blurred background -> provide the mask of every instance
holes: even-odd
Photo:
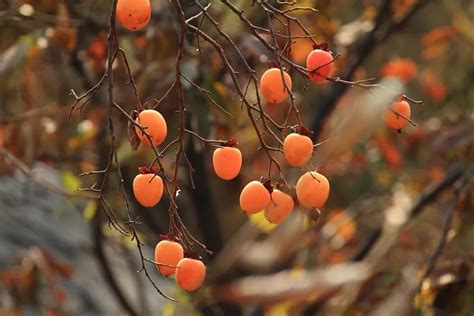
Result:
[[[110,227],[102,209],[90,195],[77,189],[90,186],[96,179],[77,176],[81,173],[97,169],[108,153],[106,89],[101,90],[82,111],[69,113],[74,102],[71,89],[80,94],[92,87],[103,75],[107,53],[106,41],[110,0],[0,0],[0,315],[466,315],[474,314],[474,221],[473,196],[474,126],[474,2],[466,0],[342,0],[296,1],[296,5],[314,7],[320,12],[302,11],[291,13],[316,36],[317,42],[328,42],[332,51],[342,55],[336,60],[333,76],[353,81],[373,77],[385,87],[370,90],[331,82],[305,85],[305,80],[290,68],[294,83],[293,91],[305,125],[315,132],[315,141],[331,140],[317,149],[312,162],[331,182],[330,198],[320,215],[297,207],[285,222],[277,226],[268,223],[261,213],[247,217],[239,208],[238,197],[243,185],[268,173],[268,157],[259,149],[258,139],[216,51],[202,39],[197,43],[195,34],[187,33],[182,73],[211,93],[213,98],[232,115],[232,119],[217,108],[194,87],[184,82],[189,127],[208,139],[237,138],[244,157],[243,170],[237,179],[226,183],[215,176],[211,166],[213,149],[189,137],[185,149],[195,171],[196,189],[192,190],[184,164],[180,176],[179,212],[190,231],[215,253],[211,256],[201,252],[207,266],[206,284],[193,295],[180,291],[173,279],[164,279],[150,266],[153,279],[164,293],[179,300],[177,304],[160,297],[139,270],[140,262],[135,243]],[[119,43],[127,55],[142,101],[154,104],[173,82],[179,25],[170,2],[152,0],[152,19],[146,29],[134,33],[118,28]],[[273,57],[233,12],[219,1],[211,1],[209,12],[233,40],[259,77]],[[148,258],[152,258],[154,245],[168,229],[168,200],[151,209],[142,208],[133,200],[133,209],[141,224],[137,226]],[[134,153],[128,140],[126,119],[114,113],[118,152],[128,192],[138,167],[149,163],[154,158],[150,150],[142,147]],[[415,124],[398,133],[383,126],[383,112],[400,92],[424,103],[410,106]],[[128,113],[137,106],[123,62],[114,63],[116,100]],[[251,0],[232,1],[256,26],[269,27],[265,12]],[[177,135],[177,98],[173,93],[159,106],[169,125],[168,142]],[[105,194],[110,205],[123,223],[127,220],[123,199],[117,194],[118,180],[111,176]],[[221,43],[232,65],[239,71],[245,68],[236,53],[220,36],[206,19],[199,27]],[[313,45],[309,39],[296,39],[288,56],[302,66]],[[262,106],[277,122],[283,122],[290,103]],[[288,167],[279,155],[291,188],[303,170]],[[181,1],[187,17],[199,12],[193,1]],[[171,150],[163,159],[166,170],[172,171],[175,156]],[[243,86],[249,80],[243,70],[239,77]],[[269,1],[283,11],[288,5]]]

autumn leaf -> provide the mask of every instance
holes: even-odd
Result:
[[[402,156],[400,152],[392,142],[383,135],[379,134],[374,136],[374,141],[377,145],[380,152],[383,158],[388,164],[388,165],[394,169],[400,168],[403,162]]]
[[[128,122],[128,138],[131,145],[133,151],[136,151],[138,148],[140,144],[140,140],[136,132],[134,123]],[[130,115],[134,120],[136,119],[138,115],[138,111],[134,110],[135,111],[132,111]]]

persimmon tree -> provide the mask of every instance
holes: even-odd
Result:
[[[101,79],[88,91],[79,95],[72,89],[71,93],[77,99],[70,110],[83,111],[91,97],[105,85],[108,90],[108,123],[112,146],[104,169],[83,173],[83,176],[102,176],[102,184],[80,190],[97,193],[101,202],[106,203],[102,192],[106,185],[105,181],[115,164],[128,216],[128,228],[123,227],[113,214],[114,210],[108,208],[109,220],[112,225],[135,240],[142,260],[142,270],[153,285],[145,263],[149,261],[159,266],[163,262],[155,262],[144,257],[128,195],[124,187],[116,141],[112,112],[116,110],[128,121],[131,146],[136,150],[141,142],[150,147],[155,156],[149,166],[140,168],[141,175],[136,176],[133,185],[133,191],[136,199],[143,207],[153,207],[160,201],[164,190],[169,200],[169,230],[165,237],[183,244],[187,256],[196,257],[200,248],[211,254],[204,244],[196,239],[185,226],[179,214],[179,204],[177,200],[180,190],[179,169],[184,167],[188,170],[189,180],[194,186],[193,167],[184,149],[189,135],[206,144],[223,147],[238,141],[210,140],[186,128],[188,116],[186,112],[188,107],[192,111],[192,103],[186,99],[183,82],[192,82],[182,74],[182,64],[186,57],[186,34],[191,33],[215,49],[224,68],[230,76],[232,87],[244,108],[258,138],[262,152],[268,157],[268,174],[256,176],[263,179],[252,181],[244,187],[240,196],[240,206],[246,212],[253,214],[270,208],[265,214],[276,221],[269,213],[283,207],[283,213],[290,213],[293,207],[288,195],[279,190],[273,194],[272,179],[274,170],[279,174],[275,180],[280,187],[292,188],[286,181],[284,169],[277,157],[282,151],[300,161],[291,161],[289,165],[312,168],[309,161],[313,148],[311,141],[305,134],[311,134],[303,125],[293,92],[292,79],[286,69],[300,76],[305,83],[304,89],[308,88],[307,76],[314,82],[331,80],[339,84],[368,89],[385,89],[382,85],[371,83],[372,78],[352,81],[330,76],[333,64],[338,55],[331,54],[327,43],[318,44],[314,36],[293,14],[301,11],[318,12],[313,8],[285,2],[286,8],[282,9],[267,1],[255,1],[252,5],[260,7],[265,13],[268,24],[266,28],[256,26],[245,16],[245,12],[230,2],[224,0],[221,4],[238,17],[245,27],[270,53],[272,67],[258,79],[257,71],[251,66],[230,35],[220,28],[218,23],[211,13],[212,2],[204,5],[197,1],[192,4],[198,9],[195,15],[186,17],[181,4],[178,0],[172,1],[179,27],[178,44],[175,65],[175,78],[166,93],[148,110],[140,98],[126,54],[119,46],[117,31],[117,20],[128,30],[136,31],[144,28],[150,20],[151,8],[149,1],[113,0],[109,20],[110,27],[107,37],[107,66]],[[307,172],[296,183],[296,197],[302,206],[311,209],[323,208],[329,196],[329,183],[326,177],[316,172]],[[114,98],[114,74],[113,65],[119,57],[125,63],[131,88],[136,100],[136,109],[129,114],[124,109]],[[177,137],[166,144],[162,149],[157,148],[165,141],[167,134],[167,122],[157,110],[171,93],[176,93],[178,122]],[[307,57],[306,68],[292,61],[288,54],[296,37],[291,32],[294,28],[302,34],[302,38],[312,40],[314,49]],[[402,109],[398,106],[389,109],[392,117],[385,116],[389,127],[400,129],[410,122],[407,101],[396,102],[406,107]],[[290,107],[283,123],[279,123],[265,112],[263,103],[278,104],[289,99]],[[221,41],[227,42],[238,54],[238,62],[245,68],[238,72],[223,48]],[[175,157],[170,179],[161,159],[173,150]],[[222,37],[216,40],[201,27],[207,22]],[[284,136],[289,131],[297,131],[304,134],[290,144]],[[229,169],[231,179],[236,176],[234,169],[240,169],[239,162],[222,166]],[[417,103],[422,103],[401,95],[403,99]],[[301,152],[293,146],[309,147]],[[209,96],[204,89],[193,83],[203,93]],[[162,295],[166,295],[156,286],[154,287]],[[197,286],[183,287],[195,290]],[[391,92],[396,96],[401,92]],[[266,32],[268,39],[262,37]],[[398,119],[401,123],[392,123]],[[197,27],[194,20],[199,20]],[[178,277],[178,284],[183,284]]]
[[[139,274],[143,274],[158,294],[172,301],[177,300],[162,290],[152,270],[156,269],[165,277],[174,275],[178,286],[187,291],[196,291],[205,283],[215,285],[213,294],[217,301],[274,303],[287,295],[294,299],[317,290],[327,296],[326,313],[339,313],[353,303],[363,284],[378,272],[378,264],[393,244],[398,232],[427,205],[434,201],[439,194],[455,186],[452,205],[462,201],[472,169],[453,168],[433,187],[428,187],[416,202],[405,210],[403,216],[395,222],[388,220],[382,228],[376,229],[348,261],[363,261],[306,272],[309,281],[327,280],[320,288],[297,282],[294,291],[281,287],[292,279],[284,273],[249,280],[246,288],[243,280],[221,285],[225,279],[226,255],[240,245],[223,247],[217,232],[219,225],[207,186],[210,177],[237,184],[231,201],[253,220],[260,214],[270,223],[284,226],[281,230],[290,241],[300,240],[308,250],[323,233],[319,219],[322,215],[330,224],[339,221],[325,215],[324,208],[331,195],[331,173],[326,176],[326,161],[322,157],[332,150],[350,150],[351,137],[373,132],[362,123],[351,135],[339,135],[337,124],[331,126],[330,113],[358,120],[335,104],[348,89],[379,105],[376,111],[379,121],[390,129],[389,133],[404,137],[403,129],[415,123],[422,101],[406,94],[402,85],[416,77],[416,63],[402,59],[390,62],[381,69],[385,80],[355,74],[366,56],[421,9],[429,1],[379,1],[370,29],[352,52],[338,51],[337,44],[319,40],[311,25],[319,16],[318,7],[306,2],[257,0],[237,4],[231,1],[172,1],[159,5],[159,12],[149,0],[110,0],[107,19],[89,21],[103,31],[91,43],[87,53],[98,76],[83,91],[69,89],[73,102],[64,121],[76,125],[75,115],[89,120],[95,106],[104,108],[97,125],[96,146],[97,163],[79,174],[84,184],[77,194],[95,201],[98,210],[93,219],[100,224],[105,220],[110,229],[133,241],[140,259]],[[161,18],[176,26],[170,30],[175,41],[160,46],[173,56],[167,68],[144,80],[160,80],[161,94],[146,91],[146,84],[134,68],[137,63],[123,38],[134,36],[134,49],[138,51],[148,44],[150,34],[161,31],[152,25]],[[157,207],[166,207],[168,229],[154,234],[159,236],[156,246],[140,233],[141,220]],[[193,194],[198,228],[208,232],[197,238],[182,215],[184,194]],[[125,139],[141,164],[132,174],[133,182],[128,186],[122,154]],[[196,99],[204,100],[208,107],[205,125],[213,126],[215,131],[203,133],[203,123],[197,124]],[[296,211],[309,228],[296,232],[284,227],[285,221]],[[132,314],[137,313],[121,292],[113,277],[109,277],[124,307]],[[274,272],[279,254],[267,253],[257,265],[268,260],[270,272]],[[3,155],[24,172],[34,177],[7,149],[2,149]],[[380,136],[375,141],[392,160],[394,149]],[[304,104],[312,90],[325,91],[319,98],[312,101],[314,108]],[[206,71],[219,73],[211,90],[206,84]],[[227,128],[234,123],[251,126],[246,136],[238,132],[238,128]],[[192,74],[188,67],[198,59],[200,75]],[[155,249],[154,258],[147,258],[144,249],[148,245]],[[299,250],[290,246],[286,267]],[[243,137],[256,139],[257,144],[242,146]],[[265,294],[262,287],[273,284],[275,293]],[[329,147],[347,138],[349,146]],[[428,267],[432,266],[439,256],[437,252],[430,258]],[[414,296],[421,288],[411,285],[409,293]],[[352,236],[351,229],[343,225],[354,221],[349,217],[342,226]],[[70,4],[69,11],[87,20]],[[447,233],[443,233],[439,250],[445,244]],[[246,244],[250,251],[258,251],[255,244]],[[231,22],[242,34],[231,32]],[[246,181],[236,182],[244,171]],[[341,273],[349,275],[339,280],[335,276]],[[332,148],[320,156],[320,149]],[[436,80],[430,77],[431,91]],[[212,149],[212,157],[202,154]],[[420,282],[429,275],[429,267]],[[342,296],[345,303],[337,305]],[[27,112],[25,116],[39,114]]]

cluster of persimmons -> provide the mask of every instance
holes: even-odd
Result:
[[[241,209],[246,213],[251,214],[263,211],[266,218],[271,223],[278,224],[287,218],[294,208],[294,201],[291,195],[284,192],[279,184],[274,189],[269,179],[264,178],[250,182],[243,187],[239,200]],[[175,275],[178,285],[185,290],[193,291],[200,287],[205,278],[206,268],[202,261],[192,258],[185,258],[182,246],[172,235],[157,243],[155,250],[155,260],[158,269],[163,276]],[[324,206],[329,196],[330,184],[325,176],[315,171],[307,171],[300,176],[296,184],[296,198],[300,205],[309,209],[320,208]],[[298,126],[283,140],[283,153],[288,166],[300,168],[308,164],[313,154],[314,146],[310,137],[312,133],[302,126]],[[152,170],[142,167],[133,182],[133,191],[136,199],[143,207],[153,207],[159,203],[163,195],[163,179]],[[264,72],[260,80],[260,93],[266,101],[273,104],[285,101],[289,96],[292,86],[292,79],[285,70],[274,67]],[[214,151],[212,163],[216,175],[223,180],[232,180],[239,175],[242,164],[242,155],[235,140],[226,142]],[[151,14],[150,0],[117,0],[116,16],[121,25],[130,30],[140,30],[148,24]],[[156,110],[148,109],[139,112],[136,122],[145,129],[148,135],[140,128],[136,127],[136,132],[142,143],[148,146],[160,146],[167,137],[167,124],[163,116]],[[315,82],[323,82],[332,71],[334,56],[324,48],[316,47],[306,58],[306,66],[309,78]],[[394,102],[386,111],[384,120],[387,126],[394,129],[402,129],[407,123],[410,116],[410,105],[405,101]]]

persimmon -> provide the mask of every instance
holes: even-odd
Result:
[[[136,122],[145,128],[147,133],[151,136],[152,142],[154,146],[160,145],[165,139],[167,135],[167,125],[165,120],[163,116],[158,111],[154,110],[145,110],[140,112],[137,118],[136,117]],[[136,127],[135,126],[135,130],[141,141],[146,145],[151,146],[150,142],[146,134],[142,132],[140,128]]]
[[[402,81],[406,83],[412,81],[416,76],[418,71],[418,67],[412,60],[404,58],[399,59],[395,59],[384,64],[381,70],[382,75],[387,76],[397,77]]]
[[[333,68],[333,61],[334,59],[332,55],[327,51],[319,49],[314,49],[316,50],[311,51],[307,57],[306,62],[306,67],[310,72],[309,74],[308,74],[312,81],[316,82],[320,82],[326,80],[326,78],[331,72]],[[314,69],[315,73],[311,73]]]
[[[294,205],[293,198],[289,195],[277,189],[274,189],[271,194],[271,200],[264,210],[264,214],[266,219],[270,222],[276,224],[280,223],[287,218],[293,209]]]
[[[283,101],[287,98],[289,94],[282,79],[282,71],[278,68],[271,68],[265,71],[260,80],[260,86],[261,92],[264,98],[270,103],[279,103]],[[292,80],[290,76],[287,72],[283,71],[283,77],[285,82],[288,89],[291,90],[292,86]]]
[[[163,182],[161,177],[152,173],[148,173],[146,174],[139,174],[134,178],[132,188],[133,186],[133,192],[137,201],[144,207],[152,207],[159,203],[162,197],[163,193]]]
[[[242,155],[240,150],[236,148],[232,147],[222,147],[215,150],[213,154],[213,167],[215,172],[217,176],[225,180],[230,180],[236,177],[239,173],[241,169],[242,163]]]
[[[298,201],[306,208],[321,208],[326,202],[329,196],[330,188],[329,182],[325,176],[315,171],[311,171],[303,174],[298,180],[296,186],[296,193]]]
[[[202,284],[205,278],[206,274],[206,268],[203,262],[199,260],[190,258],[183,258],[178,262],[176,272],[176,280],[179,286],[183,289],[187,291],[194,291],[198,289]]]
[[[390,128],[399,130],[407,125],[409,121],[411,113],[410,106],[407,101],[403,100],[404,101],[394,102],[392,104],[385,112],[384,120],[386,125]]]
[[[150,19],[151,15],[151,6],[149,0],[118,0],[116,8],[116,16],[121,25],[125,28],[132,31],[137,31],[144,28],[148,23]]]
[[[163,240],[156,244],[155,250],[154,257],[156,263],[158,263],[157,266],[158,271],[164,276],[169,276],[175,274],[176,267],[179,261],[184,258],[184,254],[183,247],[177,242],[172,241],[168,240]],[[169,266],[158,265],[163,264],[167,265]]]
[[[244,187],[241,193],[240,198],[240,205],[242,209],[246,212],[250,214],[256,213],[263,210],[267,206],[270,201],[270,194],[268,190],[261,182],[257,181],[251,181]]]
[[[285,139],[283,144],[283,148],[284,156],[289,165],[293,167],[300,167],[306,164],[311,158],[313,150],[313,145],[312,140],[308,136],[295,133],[290,133]]]

